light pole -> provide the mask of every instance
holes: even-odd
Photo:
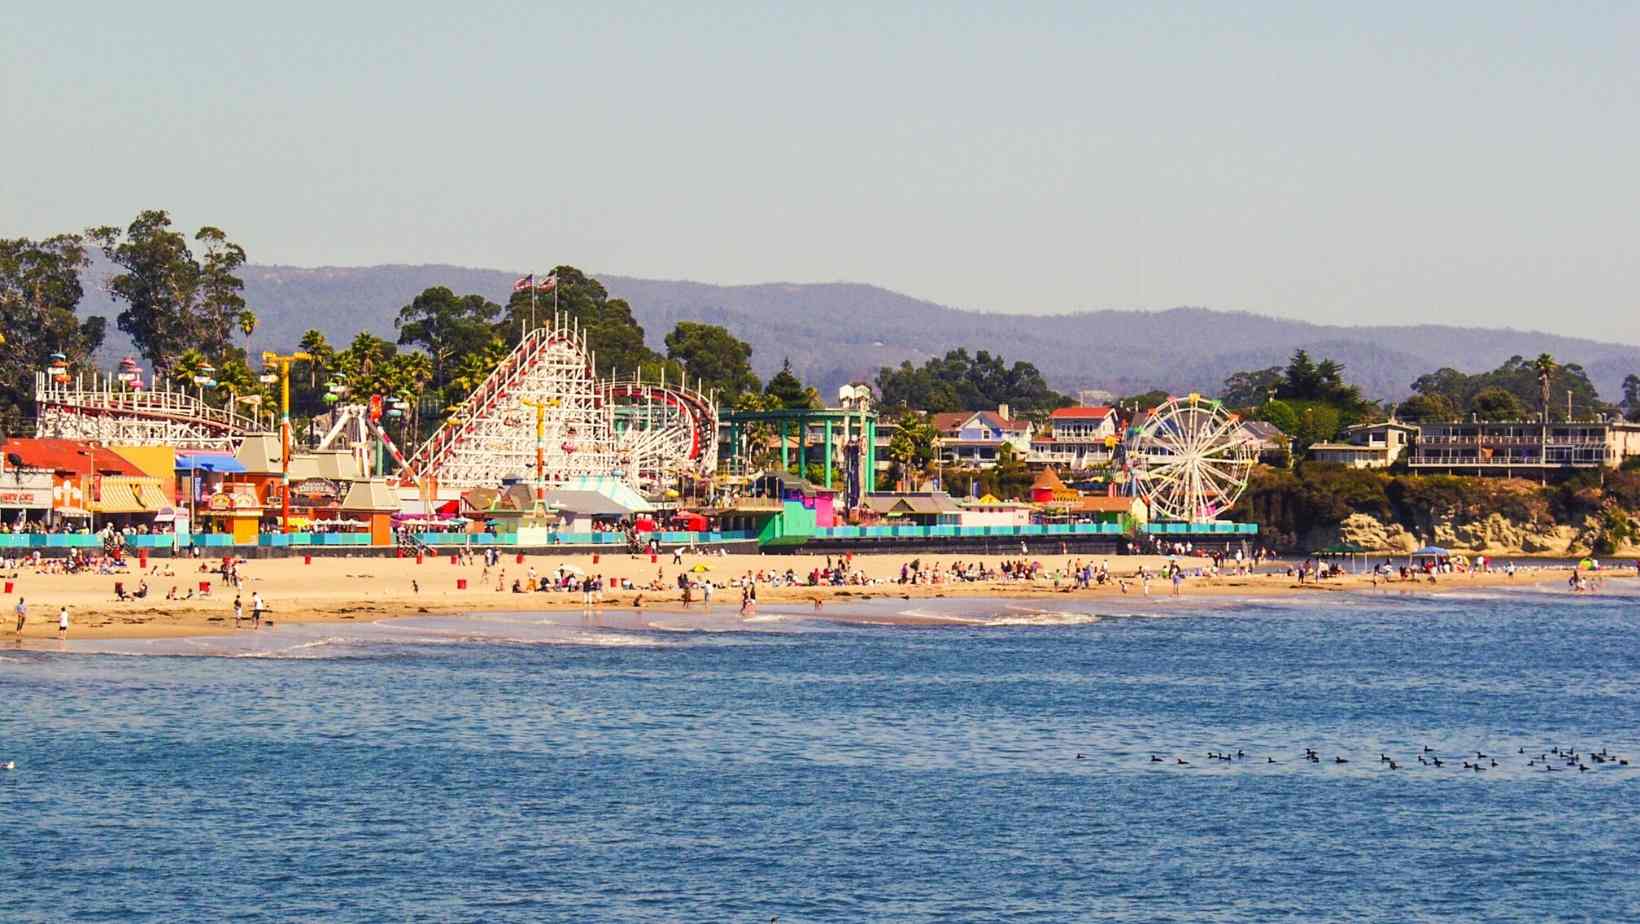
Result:
[[[292,438],[291,432],[289,375],[291,363],[302,361],[309,361],[313,358],[307,353],[299,351],[283,355],[271,352],[263,352],[262,358],[265,365],[275,370],[279,376],[281,388],[281,413],[280,422],[281,444],[281,533],[290,534],[289,522],[290,508],[289,473]]]

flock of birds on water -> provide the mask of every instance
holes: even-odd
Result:
[[[1602,747],[1599,751],[1580,752],[1574,749],[1554,746],[1531,757],[1523,746],[1518,749],[1516,757],[1527,757],[1525,768],[1547,772],[1587,772],[1600,766],[1627,767],[1630,761]],[[1478,773],[1501,767],[1497,758],[1477,750],[1472,759],[1464,755],[1458,759],[1461,769]],[[1444,768],[1453,762],[1451,758],[1443,759],[1434,748],[1424,746],[1415,758],[1418,765],[1433,768]],[[1305,748],[1301,760],[1313,764],[1346,765],[1353,761],[1338,754],[1327,761],[1313,748]],[[1234,752],[1208,751],[1205,756],[1210,762],[1233,763],[1248,759],[1246,752],[1239,749]],[[1407,769],[1411,766],[1381,752],[1377,761],[1382,768],[1392,771]],[[1175,766],[1193,766],[1192,761],[1176,755],[1171,764]],[[1153,752],[1148,761],[1153,764],[1167,764],[1168,760]],[[1280,764],[1275,757],[1266,756],[1265,764]],[[1085,759],[1085,754],[1077,753],[1077,759]]]

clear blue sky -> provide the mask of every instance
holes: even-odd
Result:
[[[692,12],[664,4],[409,3],[151,4],[8,4],[0,9],[0,235],[36,235],[128,220],[142,207],[168,207],[182,225],[217,224],[246,245],[255,261],[318,265],[441,262],[522,270],[566,261],[596,272],[723,282],[862,280],[960,307],[1008,311],[1201,305],[1348,323],[1444,320],[1516,326],[1639,342],[1640,5],[1485,2],[1334,4],[928,4],[926,9],[823,5],[802,12],[705,2]]]

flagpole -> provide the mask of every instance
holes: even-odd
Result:
[[[530,329],[534,331],[536,324],[536,313],[535,282],[533,274],[529,277],[531,316],[530,317]]]

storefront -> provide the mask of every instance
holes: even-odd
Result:
[[[0,529],[22,529],[31,524],[41,524],[49,522],[52,507],[53,481],[51,472],[9,470],[0,475],[0,522]]]

